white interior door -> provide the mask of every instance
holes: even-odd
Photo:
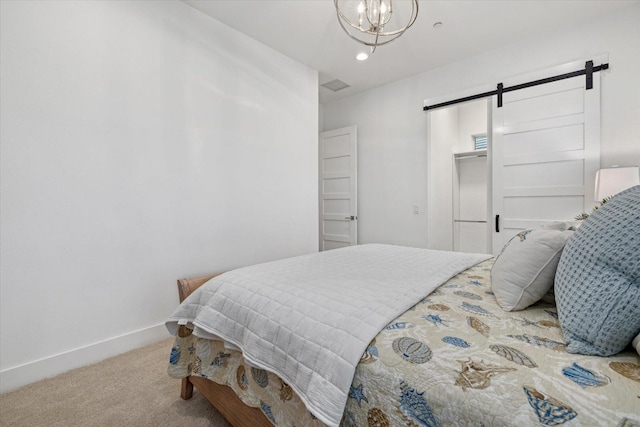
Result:
[[[556,221],[572,221],[577,214],[592,209],[595,174],[599,166],[600,148],[600,73],[593,73],[593,89],[585,90],[585,75],[503,94],[503,106],[498,108],[494,97],[491,102],[493,131],[490,143],[490,160],[492,171],[492,196],[493,212],[492,253],[497,254],[511,237],[524,229],[539,228],[541,224]],[[543,77],[561,74],[584,67],[584,61],[542,71]],[[507,87],[541,77],[539,75],[504,83]]]
[[[321,133],[319,141],[319,167],[320,251],[333,249],[357,244],[357,138],[356,126],[353,126]]]

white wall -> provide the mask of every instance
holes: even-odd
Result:
[[[318,74],[180,2],[103,1],[81,2],[1,1],[1,213],[0,350],[2,391],[169,335],[162,324],[178,304],[175,279],[305,253],[317,251],[317,180]]]
[[[421,111],[423,102],[422,97],[416,97],[416,87],[420,87],[420,79],[415,76],[356,95],[338,102],[323,105],[324,131],[354,125],[358,126],[358,240],[360,244],[381,242],[419,247],[425,247],[427,195],[425,188],[428,176],[424,161],[427,157],[425,117]],[[422,213],[413,215],[413,205],[419,205]]]
[[[476,150],[473,138],[474,135],[487,134],[488,123],[487,110],[488,106],[486,100],[476,101],[457,105],[458,117],[458,138],[457,145],[453,147],[455,152],[467,152]]]
[[[555,33],[537,35],[529,40],[485,52],[461,61],[405,79],[338,101],[323,105],[323,130],[354,124],[358,126],[359,164],[359,196],[360,242],[390,242],[424,247],[428,246],[426,214],[413,215],[410,206],[417,200],[425,200],[427,196],[427,160],[426,153],[427,117],[422,111],[423,100],[443,97],[476,87],[496,84],[504,79],[583,58],[588,58],[608,52],[611,69],[602,75],[601,162],[602,167],[618,164],[622,166],[640,164],[640,85],[637,78],[640,67],[640,24],[640,4],[635,4],[614,14]]]

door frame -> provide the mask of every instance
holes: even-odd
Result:
[[[432,130],[433,120],[430,112],[439,111],[458,106],[456,105],[451,105],[425,111],[427,118],[427,174],[429,182],[427,184],[427,208],[426,206],[428,224],[427,233],[427,247],[431,249],[443,250],[442,246],[434,244],[433,237],[443,225],[437,221],[434,221],[435,215],[435,211],[443,204],[442,200],[438,200],[434,197],[435,175],[433,162],[437,162],[441,161],[452,162],[451,156],[439,160],[434,158],[432,148]],[[491,146],[492,134],[491,124],[492,96],[485,97],[468,101],[468,103],[487,102],[487,119],[486,123],[487,145],[487,206],[486,210],[487,226],[486,230],[487,246],[488,253],[490,253],[491,235],[491,229],[489,223],[492,212],[491,202],[492,198],[491,193],[491,188],[492,184],[491,177],[490,148]],[[424,100],[425,105],[435,105],[453,99],[463,98],[478,93],[488,92],[495,89],[488,85],[483,85],[451,93],[445,96],[441,96]],[[455,231],[454,230],[455,225],[453,215],[450,222],[451,236],[450,248],[454,248]],[[452,189],[451,212],[453,213],[455,209]],[[451,163],[451,170],[454,171],[453,163]]]

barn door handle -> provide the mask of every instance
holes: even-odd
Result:
[[[500,215],[496,214],[498,215],[495,215],[495,231],[500,233],[499,222]]]

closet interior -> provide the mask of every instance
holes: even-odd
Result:
[[[430,185],[432,209],[431,213],[432,225],[429,246],[435,249],[480,253],[491,253],[490,234],[487,222],[488,194],[488,168],[487,145],[488,121],[488,102],[485,99],[431,111],[430,148]]]

